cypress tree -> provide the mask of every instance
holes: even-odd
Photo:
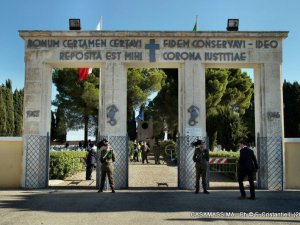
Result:
[[[22,88],[20,91],[16,89],[14,92],[13,96],[14,104],[14,136],[22,136],[23,118],[23,98],[24,92]]]
[[[6,104],[4,100],[5,98],[5,96],[4,96],[6,92],[5,89],[6,89],[3,85],[1,86],[0,87],[0,118],[0,136],[6,136],[6,131],[7,131],[6,127],[7,115],[6,108]]]
[[[6,81],[6,85],[5,92],[6,92],[5,97],[6,109],[7,115],[6,132],[6,136],[13,136],[14,132],[14,110],[13,97],[11,80],[10,79]]]

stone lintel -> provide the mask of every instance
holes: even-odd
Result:
[[[168,31],[74,31],[64,30],[58,31],[36,30],[20,30],[19,35],[24,39],[32,37],[54,37],[58,38],[59,37],[63,38],[68,37],[72,37],[76,38],[85,37],[91,38],[92,37],[139,37],[143,38],[148,37],[159,37],[182,38],[186,37],[195,38],[199,37],[200,38],[271,38],[275,38],[284,39],[288,37],[288,31],[239,31],[235,32],[221,31]]]

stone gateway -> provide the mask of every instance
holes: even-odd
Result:
[[[128,162],[126,153],[127,133],[126,120],[127,104],[127,69],[137,67],[160,68],[177,68],[179,81],[178,129],[181,136],[187,143],[196,137],[206,138],[205,73],[205,68],[253,68],[254,72],[255,98],[255,129],[257,137],[258,157],[260,161],[260,172],[258,176],[258,181],[261,188],[272,190],[282,190],[284,186],[282,145],[283,133],[282,76],[281,70],[282,64],[282,42],[287,36],[289,32],[231,32],[215,31],[211,32],[153,31],[19,31],[20,36],[25,40],[25,73],[24,112],[24,148],[23,161],[24,171],[22,184],[23,188],[40,188],[48,186],[48,165],[49,155],[44,151],[49,143],[45,138],[50,131],[51,121],[51,102],[52,68],[66,68],[91,67],[100,69],[100,76],[99,121],[98,125],[100,137],[108,137],[115,151],[116,157],[116,172],[119,176],[115,180],[115,188],[128,188]],[[193,151],[189,145],[185,146],[180,143],[179,148],[178,187],[192,190],[194,182],[192,157],[188,154]],[[192,123],[189,109],[192,105],[197,109],[197,116],[194,115]],[[111,106],[115,106],[118,110],[111,116]],[[34,145],[30,141],[33,137],[37,140]],[[114,147],[115,140],[122,144]],[[37,164],[35,160],[45,158]]]

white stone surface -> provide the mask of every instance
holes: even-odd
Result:
[[[269,137],[274,136],[283,138],[282,78],[281,66],[282,62],[282,42],[287,36],[288,32],[225,32],[221,31],[205,32],[155,31],[18,31],[25,42],[25,64],[24,123],[24,135],[39,135],[44,136],[50,131],[51,113],[51,68],[78,67],[90,67],[101,68],[99,110],[99,131],[101,135],[110,136],[126,136],[127,130],[126,126],[127,108],[127,69],[131,67],[178,68],[179,84],[178,105],[179,119],[179,134],[184,134],[187,127],[201,128],[204,137],[206,133],[205,82],[205,68],[254,68],[256,133],[263,137]],[[197,123],[193,126],[189,126],[188,121],[191,115],[186,110],[192,105],[199,107],[200,111]],[[117,124],[113,126],[108,123],[107,112],[107,107],[113,104],[117,105],[118,111],[115,116]],[[160,48],[155,50],[155,62],[150,62],[150,55],[152,51],[146,48],[152,38]],[[78,46],[85,41],[98,42],[99,46]],[[280,118],[268,118],[268,112],[280,112]],[[132,54],[138,53],[141,58],[125,58],[125,54]],[[132,40],[139,43],[135,46],[126,46],[126,42]],[[27,111],[39,111],[38,116],[28,116]],[[187,57],[193,55],[200,55],[197,59]],[[206,42],[211,45],[203,47]],[[89,57],[93,54],[99,58]],[[54,41],[58,45],[52,45]],[[175,46],[169,43],[177,43]],[[230,57],[238,57],[238,60]],[[27,147],[25,142],[24,151]]]

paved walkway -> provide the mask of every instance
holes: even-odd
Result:
[[[247,225],[275,224],[282,225],[292,225],[300,223],[300,191],[279,192],[257,191],[257,200],[238,200],[239,191],[213,191],[208,195],[201,193],[197,195],[190,191],[172,190],[119,190],[114,194],[108,192],[98,193],[94,190],[71,190],[48,189],[44,190],[4,190],[0,191],[0,225],[62,225],[103,224],[107,225],[114,224],[118,225],[151,224],[168,224],[172,225],[181,224],[188,224]]]
[[[149,164],[129,163],[129,190],[118,190],[114,195],[108,191],[97,193],[94,181],[84,181],[85,173],[80,173],[63,181],[51,181],[52,185],[56,185],[80,188],[72,189],[67,189],[60,188],[40,190],[0,190],[0,225],[73,225],[92,224],[141,225],[164,224],[177,225],[187,224],[248,225],[274,224],[283,225],[292,225],[300,223],[300,191],[272,192],[258,190],[256,201],[250,200],[238,200],[239,193],[236,182],[232,182],[225,177],[214,176],[210,185],[215,185],[208,196],[202,193],[196,195],[191,191],[177,190],[177,166],[155,165],[151,159]],[[228,190],[220,190],[216,181],[218,179],[222,187],[226,186]],[[80,187],[92,187],[87,190]],[[167,184],[168,188],[163,185]]]
[[[143,164],[140,162],[129,162],[129,188],[134,189],[141,188],[145,189],[166,188],[173,188],[173,189],[178,187],[178,171],[178,167],[173,165],[168,165],[161,160],[161,164],[157,165],[154,163],[154,159],[153,155],[149,155],[149,164]],[[85,181],[85,172],[81,172],[75,175],[64,180],[49,180],[49,187],[89,187],[94,188],[96,185],[96,172],[94,171],[92,175],[93,180],[89,181]],[[210,189],[238,189],[238,183],[223,175],[211,173],[210,180]]]

